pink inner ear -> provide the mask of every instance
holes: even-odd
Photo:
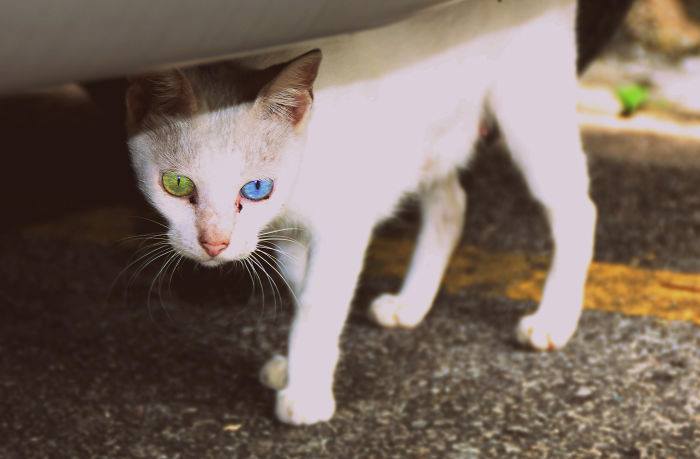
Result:
[[[307,92],[299,94],[295,97],[296,102],[290,109],[290,117],[293,125],[297,125],[304,117],[311,104],[312,98],[311,94]]]
[[[263,103],[267,105],[267,112],[279,115],[287,119],[295,126],[302,121],[312,102],[313,98],[312,86],[317,76],[322,53],[318,50],[313,50],[288,63],[266,89],[263,98]]]

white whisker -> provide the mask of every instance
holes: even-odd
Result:
[[[156,249],[141,257],[142,259],[148,256],[152,256],[140,265],[140,266],[130,277],[127,283],[127,289],[133,282],[138,275],[149,265],[158,259],[170,253],[173,249],[169,246],[163,246]]]
[[[278,247],[265,244],[258,244],[259,248],[271,250],[282,255],[287,257],[291,260],[297,263],[301,262],[294,256],[283,250]]]
[[[246,272],[253,287],[253,295],[255,292],[255,284],[253,280],[252,274],[251,274],[249,269],[247,260],[245,259],[241,259],[243,260],[237,260],[241,262]]]
[[[176,263],[175,263],[168,280],[168,291],[171,295],[172,291],[171,289],[173,277],[175,273],[175,272],[181,263],[184,259],[184,255],[178,255],[178,258]]]
[[[172,250],[169,257],[166,260],[153,278],[149,287],[147,294],[147,307],[150,314],[151,308],[151,298],[154,287],[161,274],[165,271],[167,267],[178,254],[173,250]],[[171,320],[172,320],[164,304],[163,305],[162,297],[160,293],[160,284],[159,282],[158,291],[161,308]]]
[[[273,241],[290,242],[296,244],[302,248],[306,250],[307,246],[299,241],[294,239],[282,236],[276,236],[274,237],[261,237],[259,240],[260,242]]]
[[[162,239],[164,240],[169,239],[167,233],[147,233],[143,234],[135,235],[125,237],[118,240],[117,242],[120,243],[133,240],[141,240],[141,239],[145,240]]]
[[[144,250],[149,250],[151,251],[138,257],[137,259],[130,262],[119,272],[110,286],[108,296],[111,295],[112,290],[114,289],[119,280],[130,268],[138,263],[142,260],[154,254],[155,253],[165,249],[165,247],[159,244],[158,244],[145,247]],[[130,282],[130,280],[127,284],[127,289]]]
[[[267,273],[264,267],[260,262],[255,255],[255,253],[251,253],[249,260],[259,268],[267,278],[268,282],[272,285],[273,289],[273,303],[276,312],[276,306],[277,304],[275,294],[275,290],[276,286],[274,284],[270,279],[269,273]],[[263,289],[262,283],[260,288]],[[263,308],[264,306],[264,300],[263,302]],[[276,292],[279,294],[279,291]]]
[[[258,235],[263,236],[280,232],[287,231],[301,231],[301,228],[295,227],[288,227],[286,228],[281,228],[269,231],[262,232]]]
[[[293,297],[296,304],[300,303],[299,302],[293,289],[279,270],[269,262],[263,258],[259,258],[263,261],[278,274],[286,286]],[[263,251],[257,253],[259,253],[266,256],[274,262],[279,267],[278,261],[270,254]]]
[[[277,314],[277,299],[279,296],[279,301],[282,302],[281,294],[272,277],[262,266],[262,268],[265,275],[268,281],[272,288],[273,296],[273,303],[274,313]],[[256,254],[252,253],[251,255],[254,261],[255,259],[265,261],[257,258]]]
[[[141,216],[133,215],[131,216],[129,216],[129,218],[133,218],[140,219],[156,224],[164,228],[168,229],[168,226],[165,224],[149,218]]]
[[[260,286],[261,291],[262,307],[264,310],[265,303],[264,298],[265,300],[264,287],[261,278],[257,272],[256,267],[257,266],[250,257],[246,258],[246,259],[249,263],[252,271],[258,282]]]

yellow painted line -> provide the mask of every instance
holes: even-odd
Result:
[[[629,315],[639,315],[652,316],[670,320],[681,320],[700,324],[700,273],[681,273],[664,270],[643,269],[615,263],[593,262],[590,268],[584,304],[586,308],[618,312]],[[469,288],[476,288],[488,295],[503,296],[515,300],[539,302],[543,284],[547,273],[549,261],[548,256],[514,252],[487,252],[472,246],[461,246],[456,252],[446,274],[443,286],[449,294]],[[413,241],[407,238],[378,238],[370,250],[368,267],[369,273],[403,277],[413,246]]]
[[[685,274],[670,271],[645,269],[615,263],[593,262],[590,269],[584,304],[586,308],[619,312],[630,315],[646,315],[672,320],[681,320],[700,324],[700,273]],[[514,300],[539,302],[542,287],[548,268],[549,260],[547,256],[520,252],[488,252],[472,246],[461,246],[456,252],[447,271],[443,286],[449,294],[473,287],[484,294],[510,298]],[[138,220],[129,208],[107,208],[77,214],[42,224],[34,225],[25,229],[26,235],[83,241],[97,242],[111,245],[136,231],[135,224]],[[403,278],[414,244],[411,238],[380,237],[376,239],[369,251],[369,260],[367,267],[371,274]]]

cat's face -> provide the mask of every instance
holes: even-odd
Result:
[[[207,266],[215,266],[228,261],[245,258],[257,247],[260,232],[281,214],[294,186],[305,140],[304,128],[312,100],[311,86],[316,76],[321,57],[320,52],[313,51],[283,66],[246,77],[265,78],[251,94],[244,94],[242,89],[220,87],[224,84],[236,85],[234,81],[221,81],[221,73],[204,75],[195,71],[175,71],[135,80],[127,93],[129,148],[142,191],[158,211],[167,219],[169,241],[178,252]]]

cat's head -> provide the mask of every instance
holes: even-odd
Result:
[[[168,221],[168,238],[178,252],[205,265],[211,266],[246,257],[256,248],[260,232],[281,214],[295,183],[305,140],[305,127],[313,99],[312,85],[316,77],[321,59],[320,51],[314,50],[287,63],[259,71],[247,70],[224,64],[183,70],[173,70],[132,79],[127,92],[127,116],[128,144],[140,187],[150,202]]]

